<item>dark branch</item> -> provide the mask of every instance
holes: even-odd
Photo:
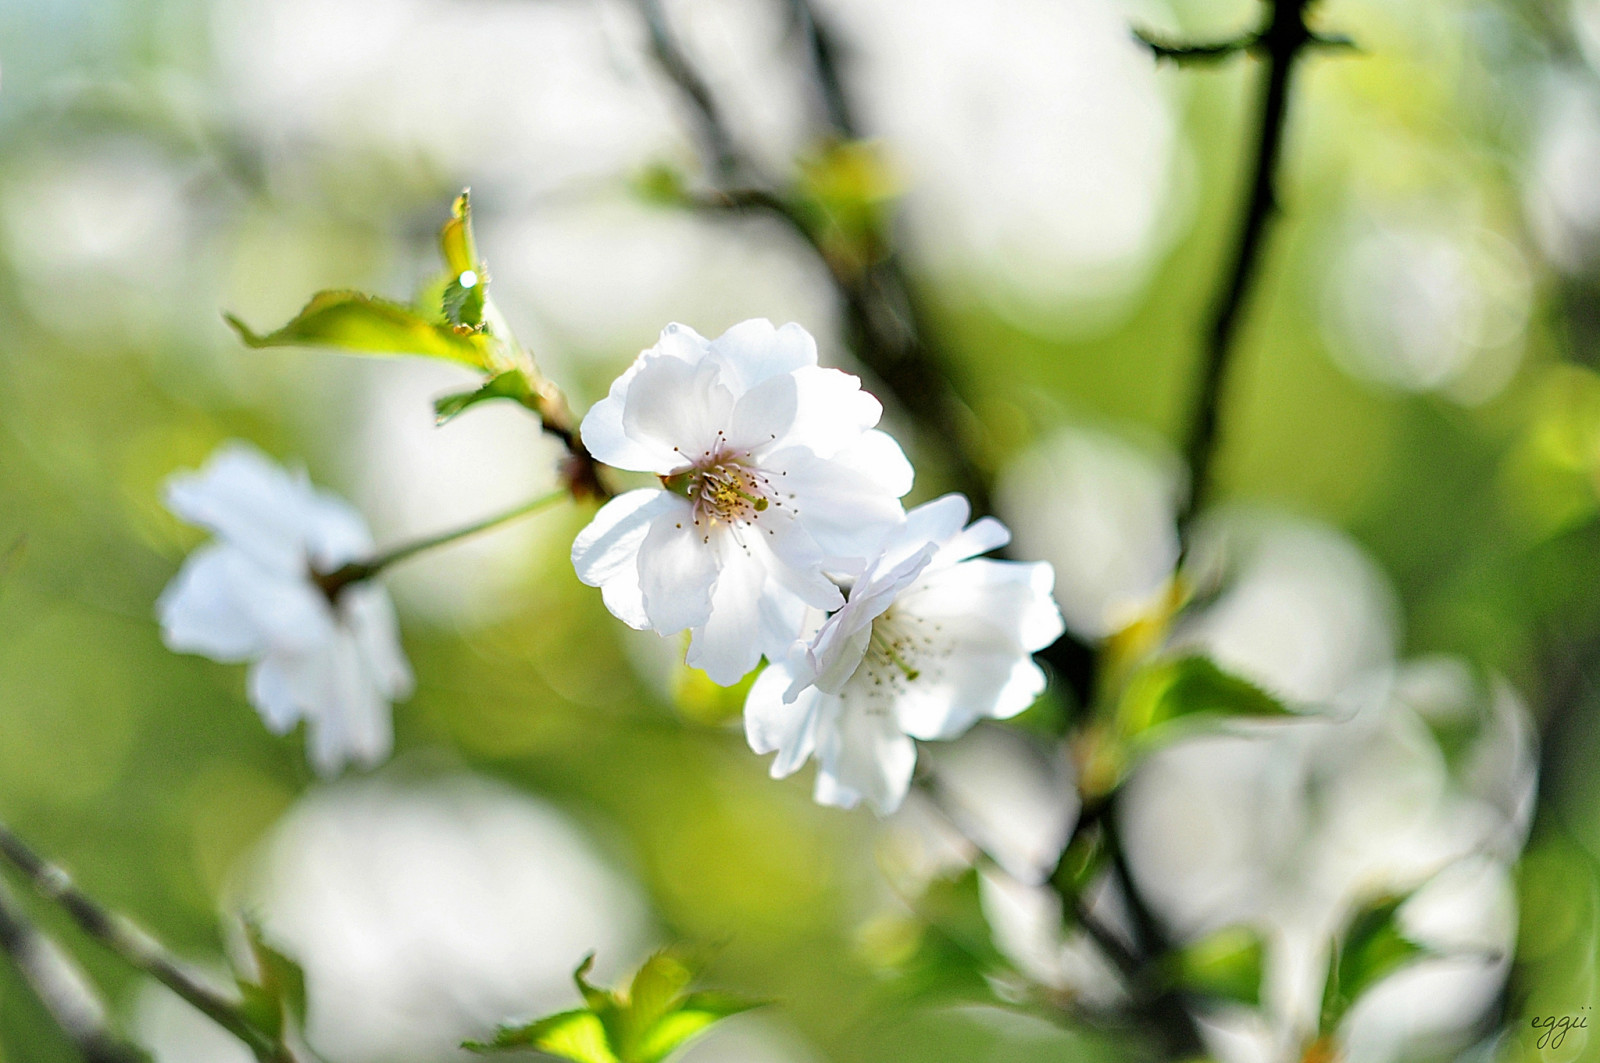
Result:
[[[19,974],[86,1063],[146,1063],[147,1055],[114,1035],[107,1022],[106,1009],[81,970],[54,941],[45,935],[25,916],[7,887],[0,883],[0,949],[11,959]]]
[[[856,139],[860,134],[852,103],[843,86],[839,63],[841,49],[829,26],[818,18],[809,0],[790,0],[792,15],[805,44],[815,84],[826,114],[828,123],[835,135],[842,139]]]
[[[1241,315],[1260,269],[1269,224],[1278,211],[1276,177],[1281,153],[1292,72],[1305,49],[1318,40],[1305,25],[1304,16],[1309,0],[1274,0],[1267,27],[1250,39],[1254,50],[1266,56],[1250,178],[1230,264],[1214,300],[1191,418],[1186,434],[1184,456],[1191,475],[1191,489],[1178,521],[1184,530],[1212,493],[1220,408],[1230,360],[1236,348]]]
[[[59,906],[85,934],[95,939],[132,966],[151,976],[246,1045],[261,1063],[295,1063],[295,1057],[288,1047],[264,1033],[246,1018],[239,1003],[206,985],[170,954],[154,938],[103,907],[79,890],[64,870],[44,860],[6,827],[0,824],[0,858],[22,874],[38,894]]]

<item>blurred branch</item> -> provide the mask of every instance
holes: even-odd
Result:
[[[840,138],[855,139],[860,135],[852,104],[843,87],[839,66],[840,46],[828,27],[818,20],[809,0],[790,0],[790,6],[795,25],[804,40],[814,77],[830,126]]]
[[[0,882],[0,950],[6,954],[50,1016],[87,1063],[145,1063],[147,1055],[119,1038],[108,1026],[106,1008],[87,979],[59,945],[40,931],[22,912],[10,890]]]
[[[1224,58],[1246,48],[1265,57],[1250,179],[1229,266],[1215,295],[1192,412],[1183,450],[1192,486],[1178,517],[1184,531],[1212,494],[1221,400],[1232,353],[1236,350],[1242,312],[1260,269],[1268,227],[1278,211],[1277,177],[1293,69],[1308,47],[1321,43],[1338,46],[1344,38],[1321,38],[1311,32],[1304,19],[1313,0],[1272,0],[1267,25],[1258,33],[1220,45],[1181,46],[1148,42],[1159,58],[1204,60]]]
[[[815,224],[789,197],[766,186],[748,152],[740,147],[706,83],[677,42],[657,0],[637,0],[650,32],[653,53],[664,71],[692,105],[718,189],[691,202],[704,209],[769,213],[794,230],[821,259],[845,307],[849,340],[856,356],[920,426],[922,442],[941,453],[959,489],[967,494],[977,512],[991,511],[989,477],[973,455],[982,451],[979,422],[958,395],[949,361],[929,345],[924,311],[892,250],[879,261],[862,265],[830,252]],[[797,16],[806,33],[808,49],[836,139],[854,138],[854,120],[835,65],[838,47],[805,0],[795,0]]]
[[[83,932],[95,939],[132,966],[155,979],[247,1046],[261,1063],[297,1063],[294,1053],[283,1043],[260,1030],[245,1016],[239,1001],[232,1000],[202,983],[154,938],[82,893],[65,870],[44,860],[5,826],[0,824],[0,859],[22,873],[37,893],[59,906]]]
[[[745,160],[738,150],[710,89],[681,47],[658,0],[636,0],[648,30],[652,54],[663,71],[689,100],[698,122],[700,134],[705,143],[719,182],[737,181],[745,167]]]

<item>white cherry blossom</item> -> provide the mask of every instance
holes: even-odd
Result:
[[[160,597],[157,608],[166,645],[174,651],[200,654],[226,663],[249,662],[248,696],[271,731],[285,734],[302,718],[308,723],[310,761],[322,775],[334,774],[349,760],[367,767],[386,759],[392,748],[391,702],[409,696],[413,678],[399,642],[396,616],[386,589],[370,580],[347,584],[332,602],[315,577],[372,554],[373,546],[365,521],[344,501],[311,485],[303,471],[288,472],[245,443],[231,442],[220,448],[200,471],[173,476],[166,485],[166,506],[183,520],[211,531],[218,538],[195,551]]]
[[[899,446],[876,426],[882,408],[853,375],[818,366],[815,340],[796,323],[775,328],[767,320],[750,320],[709,341],[684,325],[668,325],[653,348],[645,350],[583,419],[581,437],[595,458],[613,467],[656,474],[663,486],[630,491],[607,503],[573,544],[572,562],[581,581],[600,588],[607,607],[630,626],[666,634],[692,630],[687,660],[722,685],[732,684],[755,667],[762,655],[780,658],[803,628],[807,608],[838,609],[844,598],[823,570],[859,567],[886,531],[904,518],[899,498],[911,488],[912,470]]]
[[[847,603],[818,627],[809,644],[798,644],[757,678],[744,706],[747,737],[756,753],[778,752],[771,769],[774,777],[789,775],[814,754],[819,765],[814,794],[819,803],[851,807],[864,798],[883,814],[895,810],[905,796],[916,760],[915,741],[952,740],[983,718],[1008,718],[1027,708],[1044,689],[1046,677],[1030,655],[1055,641],[1065,628],[1052,594],[1054,572],[1048,563],[1019,563],[976,558],[1009,542],[1009,531],[990,517],[964,528],[970,507],[961,495],[948,495],[913,510],[852,582]]]

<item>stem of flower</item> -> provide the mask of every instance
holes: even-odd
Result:
[[[351,562],[330,573],[316,575],[315,580],[331,601],[335,601],[344,588],[353,583],[369,579],[392,565],[427,551],[489,530],[536,511],[570,496],[568,488],[562,488],[503,512],[462,527],[395,547],[368,560]]]
[[[145,1053],[116,1037],[106,1022],[107,1009],[83,973],[56,942],[44,934],[25,916],[8,888],[0,883],[0,951],[4,951],[54,1021],[87,1063],[145,1063]]]
[[[289,1047],[260,1030],[246,1018],[238,1003],[204,984],[151,936],[95,902],[76,887],[67,872],[43,859],[5,826],[0,823],[0,859],[20,872],[38,894],[61,907],[79,928],[135,968],[151,976],[246,1045],[261,1063],[297,1063]]]

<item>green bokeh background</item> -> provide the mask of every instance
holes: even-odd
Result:
[[[221,439],[244,437],[341,488],[341,417],[383,363],[354,365],[329,354],[244,351],[224,326],[211,296],[260,327],[282,320],[316,286],[359,286],[399,294],[430,266],[432,228],[469,174],[402,158],[325,156],[305,188],[264,187],[245,135],[174,104],[162,81],[180,75],[203,97],[213,71],[204,5],[180,0],[29,0],[0,10],[0,187],[25,164],[135,141],[184,168],[203,223],[185,266],[133,328],[62,329],[62,313],[121,321],[106,305],[128,292],[76,291],[69,276],[46,304],[29,298],[30,255],[10,233],[0,263],[0,546],[23,539],[0,581],[0,817],[73,870],[86,889],[199,961],[221,956],[217,909],[231,870],[313,780],[297,740],[273,739],[244,699],[242,670],[164,650],[152,604],[200,536],[162,510],[159,485],[174,469],[196,467]],[[1451,652],[1509,676],[1540,716],[1559,699],[1578,703],[1553,736],[1535,836],[1522,872],[1525,959],[1517,1009],[1572,1010],[1593,969],[1594,861],[1600,850],[1600,730],[1581,657],[1600,637],[1600,401],[1600,380],[1583,368],[1600,358],[1600,292],[1593,274],[1546,263],[1522,219],[1523,192],[1545,74],[1558,65],[1586,79],[1562,3],[1411,0],[1403,4],[1328,0],[1318,20],[1357,38],[1361,53],[1313,59],[1297,89],[1286,158],[1284,215],[1250,311],[1224,414],[1223,493],[1328,521],[1354,534],[1402,595],[1406,653]],[[1029,1022],[996,1025],[963,1012],[908,1006],[887,989],[860,931],[873,876],[870,815],[814,808],[805,782],[772,783],[735,728],[707,721],[718,706],[671,704],[628,668],[620,627],[572,576],[564,548],[583,513],[535,517],[555,529],[526,563],[525,593],[513,614],[472,632],[408,621],[404,637],[419,689],[396,713],[399,753],[420,771],[470,769],[529,790],[568,811],[645,887],[666,937],[727,942],[712,971],[718,983],[782,1001],[782,1017],[829,1061],[1035,1060],[1116,1056],[1128,1046]],[[928,282],[944,344],[960,358],[972,405],[1009,455],[1069,417],[1175,437],[1186,414],[1198,335],[1234,219],[1255,65],[1238,61],[1218,70],[1168,71],[1190,157],[1178,178],[1192,207],[1167,252],[1112,324],[1068,339],[991,310],[956,276]],[[1322,322],[1326,267],[1347,212],[1388,201],[1463,201],[1527,261],[1532,285],[1521,369],[1497,396],[1475,407],[1356,380],[1329,358]],[[73,1057],[11,970],[0,965],[0,1059],[46,1063]],[[1149,16],[1202,37],[1248,23],[1254,3],[1180,3]],[[137,980],[41,906],[32,908],[123,1006]],[[566,361],[580,409],[652,335]],[[479,200],[481,236],[505,205]],[[746,314],[730,306],[728,321],[693,322],[709,335]],[[916,497],[938,493],[937,472],[925,472]],[[1538,1055],[1516,1038],[1505,1051]]]

